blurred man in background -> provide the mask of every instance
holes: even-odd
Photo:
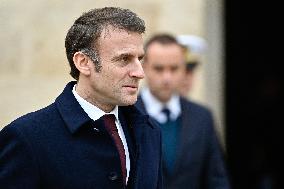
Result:
[[[193,55],[189,53],[187,48],[184,49],[186,58],[185,63],[184,76],[182,80],[181,78],[180,86],[179,84],[178,90],[181,95],[186,98],[188,98],[189,94],[193,87],[195,79],[195,72],[200,62],[199,58],[195,55]]]
[[[137,107],[148,114],[157,121],[162,130],[163,162],[164,188],[169,189],[229,189],[230,187],[223,157],[223,153],[215,132],[211,113],[207,108],[187,100],[178,93],[179,84],[184,79],[185,61],[184,47],[180,45],[174,36],[167,34],[157,34],[150,38],[145,45],[145,56],[143,65],[147,86],[143,88],[136,104]]]
[[[176,38],[178,42],[182,45],[184,49],[185,59],[186,66],[185,67],[184,76],[179,85],[178,90],[183,97],[188,98],[189,95],[192,90],[195,80],[196,69],[197,69],[200,64],[202,55],[206,50],[207,49],[207,45],[206,41],[202,38],[198,36],[192,35],[178,35]]]

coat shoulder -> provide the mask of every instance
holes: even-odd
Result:
[[[190,111],[188,110],[201,114],[199,113],[204,114],[210,116],[211,116],[212,112],[210,108],[200,103],[192,101],[193,100],[184,99],[186,98],[181,98],[181,104],[183,111]]]
[[[41,109],[37,110],[33,112],[28,113],[14,120],[6,126],[3,128],[13,128],[19,130],[31,130],[40,125],[43,125],[49,123],[51,119],[52,120],[56,119],[56,112],[57,110],[54,103],[50,105]]]

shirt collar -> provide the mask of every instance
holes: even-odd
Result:
[[[176,120],[181,113],[181,108],[179,95],[175,94],[173,95],[167,103],[163,103],[158,100],[150,91],[149,88],[144,88],[141,92],[141,97],[145,105],[146,110],[150,116],[151,116],[157,120],[158,122],[163,123],[166,121],[166,117],[165,116],[161,111],[164,107],[167,107],[170,111],[170,116],[171,120]]]
[[[108,114],[114,114],[116,118],[116,120],[120,120],[118,118],[118,106],[115,106],[115,107],[111,112],[107,113],[103,111],[89,102],[84,99],[80,96],[79,95],[76,91],[76,86],[75,84],[72,90],[72,94],[73,93],[76,99],[80,105],[90,118],[95,121],[102,117],[103,115]]]

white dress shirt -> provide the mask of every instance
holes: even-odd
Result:
[[[127,169],[126,184],[127,182],[129,177],[130,167],[130,161],[128,148],[125,136],[120,122],[118,116],[118,106],[115,107],[111,112],[107,113],[106,113],[97,107],[87,101],[80,96],[79,95],[76,91],[76,85],[74,85],[72,92],[80,105],[90,118],[95,121],[102,117],[103,115],[108,114],[114,114],[116,119],[115,118],[115,122],[118,132],[118,133],[122,141],[124,147],[126,159],[126,171]]]
[[[175,94],[173,95],[167,103],[163,103],[161,102],[155,97],[153,95],[150,91],[149,88],[145,88],[141,90],[141,97],[145,106],[145,108],[148,114],[155,119],[160,123],[164,123],[167,121],[167,117],[166,116],[162,111],[163,108],[168,108],[170,112],[170,119],[172,120],[176,120],[181,113],[181,107],[179,97],[179,95]]]

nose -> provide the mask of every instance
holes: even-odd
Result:
[[[140,79],[143,79],[145,76],[145,74],[141,63],[138,59],[134,62],[133,67],[130,72],[130,76],[133,77]]]
[[[166,83],[167,83],[171,82],[173,77],[172,78],[172,73],[169,71],[165,71],[162,76],[161,79]]]

